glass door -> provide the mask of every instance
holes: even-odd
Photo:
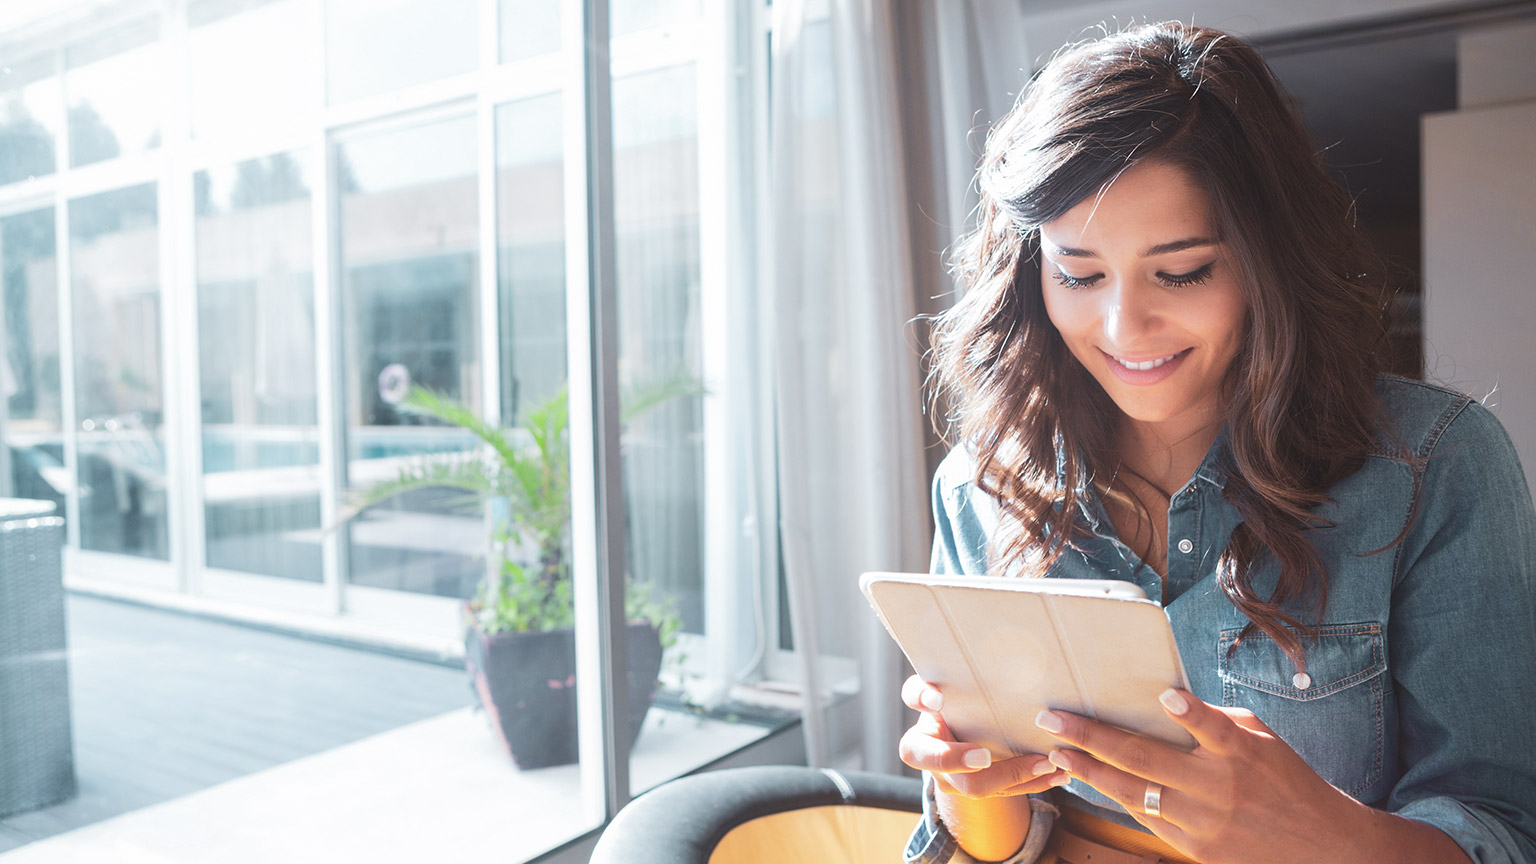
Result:
[[[4,326],[0,336],[0,404],[0,434],[4,434],[0,455],[0,495],[53,501],[58,515],[65,514],[65,496],[74,484],[64,464],[62,407],[59,378],[60,351],[59,342],[55,210],[52,206],[0,217],[0,248],[3,252],[3,292],[0,296]]]
[[[302,152],[280,152],[210,167],[193,176],[197,342],[202,490],[203,592],[237,597],[326,612],[322,546],[324,517],[321,508],[311,171]],[[268,584],[274,579],[287,583],[288,590]]]
[[[79,545],[79,549],[168,562],[170,556],[166,477],[164,374],[161,352],[161,305],[157,184],[147,183],[70,200],[68,216],[71,284]]]
[[[468,431],[413,413],[405,403],[413,387],[425,388],[484,417],[481,340],[477,143],[475,115],[464,112],[347,136],[335,145],[340,293],[341,377],[347,488],[364,490],[422,465],[420,457],[458,451],[470,458],[476,442]],[[345,603],[348,612],[369,620],[455,632],[459,604],[473,596],[481,575],[487,536],[482,506],[463,491],[439,488],[405,492],[370,507],[345,524]]]

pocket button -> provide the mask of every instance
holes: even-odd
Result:
[[[1309,688],[1312,682],[1309,674],[1305,672],[1298,672],[1293,676],[1292,681],[1293,686],[1300,690],[1305,690]]]

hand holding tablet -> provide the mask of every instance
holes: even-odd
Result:
[[[1190,750],[1196,741],[1160,709],[1157,696],[1168,688],[1189,689],[1166,612],[1132,584],[1124,581],[934,576],[922,574],[866,573],[860,588],[921,679],[943,692],[943,719],[958,740],[985,746],[996,760],[1032,753],[1047,753],[1060,743],[1035,725],[1035,717],[1047,707],[1089,717]]]

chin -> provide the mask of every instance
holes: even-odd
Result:
[[[1180,400],[1171,402],[1163,399],[1131,398],[1117,398],[1112,391],[1110,397],[1122,414],[1128,419],[1139,423],[1158,424],[1186,417],[1199,410],[1199,400]]]
[[[1143,409],[1133,406],[1128,409],[1125,405],[1120,405],[1121,413],[1130,420],[1142,423],[1162,423],[1176,418],[1180,412],[1164,410]]]

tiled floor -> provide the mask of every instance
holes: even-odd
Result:
[[[71,704],[79,795],[61,805],[0,820],[0,851],[168,800],[471,704],[464,670],[315,642],[186,615],[84,596],[72,596],[67,601]]]
[[[464,671],[101,599],[75,596],[69,599],[71,684],[79,797],[63,804],[0,821],[0,862],[253,862],[437,860],[447,854],[516,862],[583,831],[579,773],[573,766],[518,773],[493,739],[483,716],[472,709]],[[653,709],[633,754],[632,773],[636,791],[711,761],[768,733],[764,726],[726,723]]]
[[[462,709],[2,854],[2,864],[244,864],[346,862],[524,861],[594,827],[582,817],[581,781],[575,765],[518,773],[488,733],[482,715]],[[653,711],[632,755],[633,786],[637,792],[724,755],[766,734],[765,728]]]

